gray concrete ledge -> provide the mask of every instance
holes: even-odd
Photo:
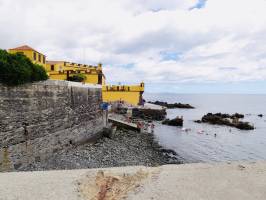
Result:
[[[101,89],[102,87],[103,86],[98,84],[94,84],[86,83],[84,84],[80,82],[76,82],[61,80],[45,80],[47,81],[43,81],[31,83],[29,84],[33,84],[37,85],[35,84],[39,85],[38,84],[44,85],[48,85],[67,86],[78,87],[85,88],[96,88]]]
[[[259,162],[255,163],[200,164],[168,165],[155,168],[137,167],[112,168],[108,169],[95,169],[56,171],[0,173],[0,200],[12,200],[19,199],[23,200],[50,199],[64,200],[89,199],[97,200],[120,199],[130,199],[143,200],[147,199],[160,200],[226,200],[266,200],[266,162]]]

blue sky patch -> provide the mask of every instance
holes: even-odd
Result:
[[[161,56],[163,61],[175,60],[173,61],[175,61],[179,59],[181,54],[179,53],[167,51],[163,51],[165,52],[160,52],[160,56]]]
[[[207,0],[197,0],[199,1],[195,4],[197,5],[192,6],[189,10],[197,9],[201,9],[204,8],[207,2]]]
[[[129,63],[122,66],[123,67],[129,69],[133,68],[135,65],[135,63]]]

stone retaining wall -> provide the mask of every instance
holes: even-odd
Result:
[[[24,165],[30,165],[32,162],[41,160],[61,149],[71,147],[74,142],[86,138],[94,137],[97,134],[102,131],[103,125],[102,113],[100,106],[102,95],[100,86],[86,85],[79,83],[73,83],[65,81],[52,81],[47,81],[15,87],[7,87],[0,85],[0,171],[10,171],[18,169]]]

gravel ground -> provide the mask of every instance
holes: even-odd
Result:
[[[145,166],[157,166],[167,164],[179,164],[180,162],[173,156],[172,152],[161,148],[155,140],[152,134],[142,133],[126,130],[117,130],[111,139],[105,137],[99,140],[94,144],[88,144],[71,148],[66,150],[59,151],[53,156],[46,160],[32,164],[19,170],[23,171],[42,170],[65,169],[99,168],[142,165]]]

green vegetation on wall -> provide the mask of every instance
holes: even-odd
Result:
[[[11,54],[4,50],[0,50],[0,83],[11,86],[13,86],[30,82],[45,80],[49,79],[45,70],[42,65],[33,64],[29,58],[22,54]]]
[[[69,77],[68,80],[68,81],[81,82],[85,81],[86,80],[86,76],[83,74],[76,74],[74,75]]]

